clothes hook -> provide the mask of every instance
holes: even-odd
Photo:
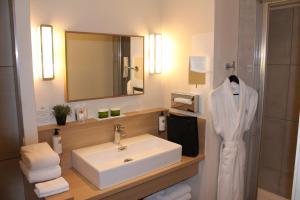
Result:
[[[226,63],[224,67],[226,70],[232,69],[232,74],[234,74],[236,66],[235,63],[235,61],[231,62],[233,63]]]

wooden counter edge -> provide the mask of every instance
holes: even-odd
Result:
[[[102,190],[95,190],[95,186],[91,183],[74,169],[66,170],[64,174],[67,174],[66,180],[70,183],[70,182],[75,182],[69,179],[79,179],[82,181],[76,183],[74,187],[70,184],[70,191],[55,195],[45,198],[45,200],[66,200],[77,199],[75,193],[82,189],[83,192],[92,193],[84,195],[86,199],[99,199],[106,198],[110,196],[128,189],[150,181],[166,175],[169,173],[173,172],[192,165],[201,161],[205,159],[204,155],[201,154],[196,157],[189,157],[183,156],[180,162],[154,171],[142,176],[133,179],[109,188]],[[85,186],[89,191],[83,190]],[[78,194],[79,197],[83,195]]]

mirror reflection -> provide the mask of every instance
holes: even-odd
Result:
[[[67,101],[74,101],[112,97],[142,94],[144,93],[144,38],[141,36],[132,36],[105,34],[94,33],[72,32],[69,31],[65,33],[66,49],[66,63],[67,69],[66,86],[66,93]]]

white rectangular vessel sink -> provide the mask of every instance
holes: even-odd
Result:
[[[121,144],[127,147],[125,150],[119,151],[118,146],[111,142],[99,145],[78,149],[72,151],[72,162],[75,169],[84,176],[92,183],[101,189],[104,189],[145,174],[154,170],[171,165],[181,160],[182,147],[179,145],[169,141],[147,134],[143,135],[121,140]]]

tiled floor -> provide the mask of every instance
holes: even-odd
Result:
[[[288,199],[287,199],[283,197],[277,195],[273,193],[267,191],[260,188],[259,187],[258,192],[257,200],[290,200]]]

